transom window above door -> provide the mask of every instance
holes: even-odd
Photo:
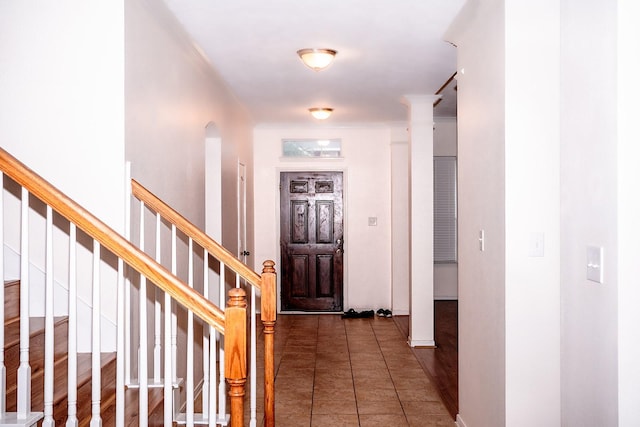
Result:
[[[283,157],[306,158],[341,158],[341,139],[282,139],[282,151]]]

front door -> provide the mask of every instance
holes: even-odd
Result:
[[[343,180],[342,172],[282,172],[280,176],[280,219],[281,241],[281,310],[286,311],[343,311],[343,305]]]

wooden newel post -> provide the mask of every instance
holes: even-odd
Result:
[[[244,405],[245,387],[247,375],[247,349],[246,344],[247,330],[246,326],[247,318],[246,310],[247,306],[246,297],[246,292],[240,288],[234,288],[229,291],[229,298],[225,312],[225,377],[229,387],[231,422],[231,427],[243,427],[244,423]]]
[[[272,260],[268,260],[263,263],[263,269],[261,277],[261,318],[264,328],[264,369],[265,373],[264,384],[264,408],[265,416],[264,427],[275,427],[275,393],[274,348],[274,338],[276,318],[276,272],[274,268],[275,264]]]

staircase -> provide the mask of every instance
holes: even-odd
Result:
[[[20,321],[19,310],[19,281],[5,282],[5,362],[7,373],[6,407],[8,412],[16,412],[17,384],[17,373],[19,362]],[[64,425],[67,419],[69,401],[67,396],[68,358],[67,347],[68,317],[55,318],[54,327],[54,340],[55,344],[54,373],[53,419],[55,425]],[[31,393],[31,403],[34,408],[44,407],[44,355],[45,327],[43,318],[30,318],[30,362],[32,374]],[[101,406],[102,422],[104,426],[115,425],[116,353],[102,353],[101,358]],[[76,413],[79,426],[89,426],[91,419],[91,400],[85,397],[91,395],[91,353],[78,353],[77,358],[77,393],[78,399]],[[151,396],[149,408],[149,426],[162,426],[161,416],[163,400],[161,390],[156,389]],[[130,403],[125,414],[128,425],[138,425],[137,389],[128,389],[125,394]]]
[[[139,207],[138,247],[127,237],[121,236],[5,151],[0,149],[0,261],[5,258],[4,228],[20,229],[20,281],[7,281],[0,297],[5,326],[0,333],[0,427],[19,425],[68,426],[171,426],[177,424],[243,427],[246,415],[252,427],[262,424],[263,417],[256,413],[258,395],[264,398],[264,427],[275,426],[273,338],[275,330],[275,273],[273,261],[264,261],[262,274],[257,273],[135,181],[131,180],[130,200]],[[68,247],[68,282],[54,285],[53,242]],[[44,255],[43,285],[29,275],[34,268],[30,256],[35,241]],[[150,210],[156,219],[154,255],[145,253],[145,230],[154,228],[143,223]],[[18,215],[11,211],[12,222],[5,219],[4,196],[8,187],[17,198]],[[258,317],[263,323],[264,352],[257,349],[256,330]],[[160,248],[170,251],[171,265],[161,265]],[[44,234],[29,235],[33,222],[41,222]],[[256,391],[257,372],[263,372],[264,393]],[[116,336],[106,333],[115,310]],[[81,300],[90,312],[80,317],[77,306]],[[65,236],[54,236],[53,216]],[[211,301],[216,297],[209,294],[216,285],[220,307]],[[178,242],[189,242],[186,256],[178,246]],[[4,263],[0,262],[0,277],[5,278]]]

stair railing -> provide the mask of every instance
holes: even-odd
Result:
[[[141,250],[145,244],[145,213],[151,213],[155,218],[154,236],[148,240],[155,242],[155,258],[160,262],[161,228],[171,228],[171,268],[175,275],[176,233],[181,232],[188,242],[189,269],[185,281],[192,286],[194,281],[193,261],[195,253],[202,254],[203,274],[203,292],[206,297],[210,286],[211,264],[215,263],[220,304],[224,304],[227,281],[235,288],[244,287],[250,296],[249,311],[250,332],[249,343],[249,419],[249,425],[253,427],[259,424],[257,417],[257,363],[258,355],[256,327],[258,307],[256,303],[257,291],[260,292],[260,315],[263,326],[264,354],[264,425],[270,427],[275,426],[274,371],[274,333],[276,317],[276,279],[273,261],[264,261],[262,275],[256,273],[226,249],[135,180],[131,180],[133,207],[137,206],[139,239]],[[194,399],[193,365],[186,365],[186,404],[185,413],[179,417],[188,423],[215,417],[217,396],[217,421],[224,425],[225,405],[225,396],[223,392],[216,393],[215,361],[219,360],[219,370],[223,373],[227,350],[222,346],[217,346],[218,356],[215,349],[216,335],[204,329],[202,343],[203,353],[202,414],[194,414],[191,405]],[[153,352],[156,356],[150,357],[153,372],[157,372],[161,361],[160,339],[155,338]],[[159,320],[161,316],[160,311],[156,309],[154,327],[156,338],[160,334]],[[146,358],[141,355],[137,371],[147,373]],[[158,376],[154,375],[144,386],[148,387],[158,383]],[[187,329],[188,337],[193,335],[193,324],[189,322]],[[176,352],[174,335],[172,339],[172,351]],[[177,381],[174,367],[172,372],[173,382]],[[236,277],[230,277],[225,273],[228,269]],[[175,331],[175,317],[171,331]],[[140,342],[145,342],[146,337],[140,337]],[[139,382],[145,374],[139,373]],[[159,305],[156,299],[155,307]]]
[[[75,295],[73,273],[76,261],[76,227],[93,240],[91,365],[92,369],[90,426],[102,425],[101,402],[101,352],[100,297],[101,277],[100,270],[101,250],[105,249],[117,257],[117,306],[123,306],[125,266],[139,275],[141,282],[147,280],[165,293],[168,297],[225,337],[225,376],[228,384],[232,427],[241,427],[244,419],[243,398],[246,379],[246,294],[243,289],[235,289],[229,293],[230,299],[224,312],[153,259],[5,151],[0,148],[0,176],[9,178],[21,188],[20,252],[21,256],[20,317],[20,360],[14,380],[18,385],[9,385],[4,351],[0,355],[0,411],[0,425],[34,425],[41,420],[44,426],[60,425],[66,419],[66,426],[77,426],[79,422],[76,412],[78,405],[72,392],[67,395],[68,411],[63,415],[53,413],[52,400],[54,381],[51,366],[54,351],[52,300],[52,244],[46,243],[45,294],[44,398],[40,412],[32,409],[32,397],[40,391],[32,389],[29,359],[29,240],[29,203],[32,195],[46,205],[46,242],[52,242],[54,212],[69,221],[69,297]],[[116,398],[115,421],[109,420],[117,426],[124,426],[124,404],[131,399],[118,392]],[[124,370],[122,358],[118,357],[116,376],[117,390],[124,389]],[[264,288],[275,284],[274,271],[267,271],[259,281]],[[14,412],[8,413],[7,390],[11,386],[15,389]],[[75,366],[68,366],[68,390],[75,389]],[[124,337],[120,333],[117,338],[119,353],[122,353]],[[69,330],[69,348],[74,345],[73,332]],[[138,425],[148,425],[141,413]],[[75,354],[68,358],[68,364],[74,364]],[[0,335],[0,347],[4,349],[4,336]],[[124,320],[119,309],[118,324]],[[73,309],[74,301],[69,301],[69,308]],[[74,328],[74,319],[67,327]],[[88,401],[87,395],[80,400]]]

